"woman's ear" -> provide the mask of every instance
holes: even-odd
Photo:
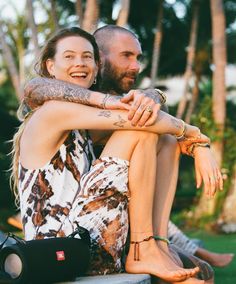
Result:
[[[49,74],[50,74],[51,77],[54,77],[54,61],[51,59],[47,59],[46,64],[47,69]]]

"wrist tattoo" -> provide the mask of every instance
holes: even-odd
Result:
[[[111,111],[107,110],[105,111],[100,111],[98,115],[99,116],[109,118],[111,117]]]
[[[118,115],[118,121],[114,123],[114,125],[120,127],[120,128],[124,128],[124,126],[127,121],[122,118],[121,115]]]

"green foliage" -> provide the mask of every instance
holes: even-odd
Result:
[[[15,111],[17,107],[18,103],[13,89],[9,81],[7,81],[0,87],[0,119],[1,123],[0,140],[0,188],[1,194],[0,203],[0,207],[6,207],[13,206],[13,197],[10,190],[9,183],[9,175],[10,161],[10,157],[6,154],[10,152],[11,145],[8,141],[12,138],[16,128],[18,126],[18,122],[15,116]]]

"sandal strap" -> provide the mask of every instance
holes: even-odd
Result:
[[[155,240],[163,241],[164,242],[168,244],[169,246],[170,242],[168,238],[167,238],[156,235],[153,236]]]
[[[150,236],[140,241],[131,241],[130,244],[134,244],[134,261],[140,261],[139,252],[140,249],[139,248],[140,243],[148,241],[152,239],[156,239],[155,238],[154,236]]]

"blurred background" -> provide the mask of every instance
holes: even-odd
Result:
[[[20,101],[24,84],[28,80],[33,77],[33,65],[38,55],[40,48],[51,34],[62,27],[73,26],[79,26],[92,33],[96,28],[108,24],[116,24],[130,29],[139,37],[144,53],[142,68],[137,87],[144,88],[154,86],[166,91],[168,105],[172,114],[200,127],[204,133],[210,136],[212,141],[212,148],[222,169],[225,181],[224,191],[217,194],[215,198],[210,200],[204,197],[201,190],[196,190],[192,158],[182,157],[177,193],[172,215],[175,222],[188,229],[197,228],[206,230],[211,234],[232,234],[230,238],[235,248],[236,216],[236,59],[236,0],[228,0],[91,0],[21,0],[17,1],[1,0],[0,7],[0,143],[0,230],[5,231],[10,230],[5,220],[15,212],[14,199],[9,186],[10,150],[11,146],[9,142],[19,123],[16,117],[16,111]]]

